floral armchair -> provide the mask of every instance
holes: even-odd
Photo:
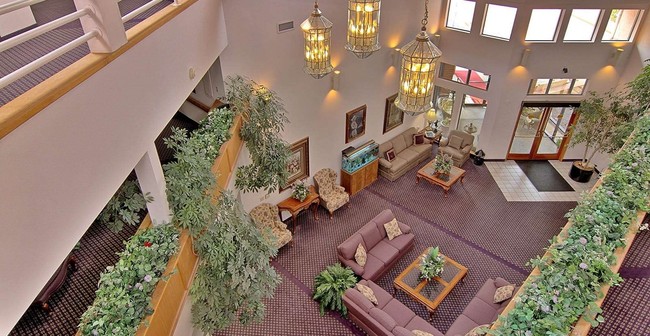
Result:
[[[324,206],[330,213],[330,218],[333,218],[333,212],[349,202],[349,195],[342,186],[336,184],[337,175],[335,171],[329,168],[325,168],[320,170],[314,175],[314,179],[317,191],[320,197],[320,204]]]
[[[276,246],[278,249],[283,246],[292,241],[292,233],[282,221],[280,221],[278,207],[268,203],[262,203],[253,208],[250,212],[250,216],[258,227],[262,230],[268,227],[273,236],[268,238],[274,239]]]

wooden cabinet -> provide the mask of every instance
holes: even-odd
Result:
[[[378,160],[377,158],[363,167],[351,174],[345,171],[346,170],[341,170],[341,184],[346,190],[351,195],[353,195],[372,183],[377,180],[378,174]]]

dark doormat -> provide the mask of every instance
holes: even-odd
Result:
[[[548,161],[520,161],[515,161],[537,190],[541,192],[558,191],[574,191],[574,190]]]

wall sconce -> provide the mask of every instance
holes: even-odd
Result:
[[[529,56],[531,51],[531,50],[527,48],[523,50],[519,64],[520,66],[524,66],[525,67],[527,65]]]
[[[622,48],[616,48],[611,58],[611,65],[616,66],[621,55],[624,51],[624,49]]]
[[[334,70],[332,75],[331,78],[331,90],[339,91],[340,81],[340,75],[341,71],[339,70]]]
[[[441,45],[440,44],[441,39],[441,35],[436,33],[432,36],[431,41],[437,46]]]
[[[399,67],[401,64],[401,49],[399,48],[393,48],[391,52],[392,66],[397,67]]]

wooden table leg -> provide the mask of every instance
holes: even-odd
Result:
[[[316,220],[320,219],[318,217],[318,212],[319,202],[315,202],[314,204],[313,202],[314,207],[313,212],[315,220]]]
[[[444,192],[444,197],[447,198],[448,196],[448,190],[450,189],[443,188]]]
[[[418,176],[416,176],[416,183],[419,183],[420,179],[420,177]]]
[[[296,214],[292,213],[291,215],[292,219],[293,231],[295,234],[296,230]]]

